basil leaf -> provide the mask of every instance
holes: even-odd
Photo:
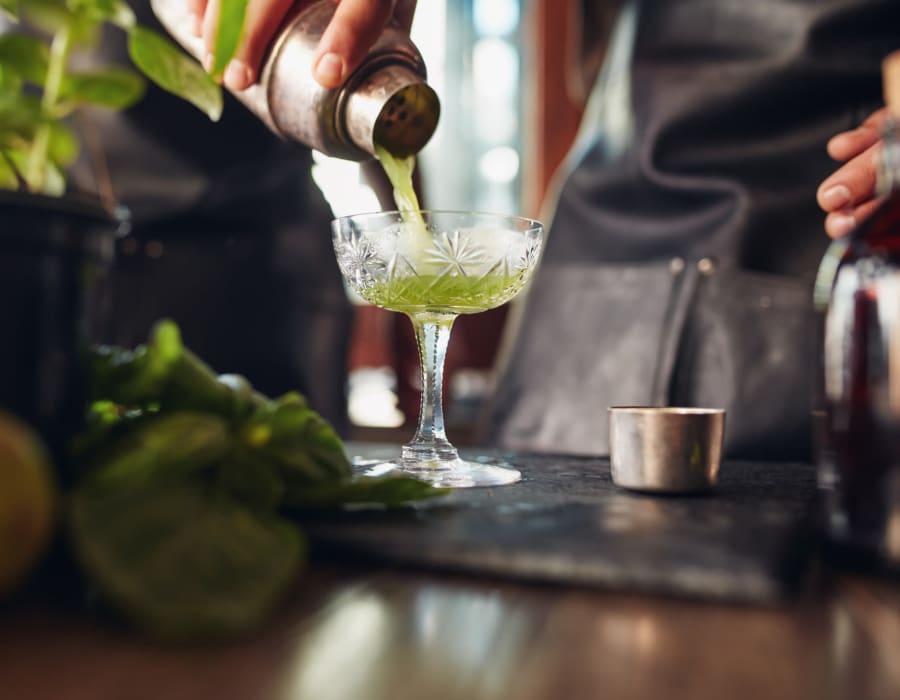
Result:
[[[220,0],[219,7],[219,18],[215,41],[214,60],[211,72],[214,77],[220,77],[234,54],[242,36],[248,0]]]
[[[31,25],[45,33],[52,35],[67,25],[73,44],[95,44],[99,35],[99,19],[90,17],[86,13],[74,11],[64,0],[28,0],[21,5],[21,14]]]
[[[39,192],[52,196],[61,196],[65,191],[66,184],[62,173],[53,162],[47,161],[43,166],[42,188]],[[30,145],[22,149],[12,149],[4,150],[5,159],[8,159],[7,168],[11,163],[18,171],[23,177],[29,165],[28,160]],[[18,181],[14,187],[18,190]],[[10,167],[9,172],[13,172]]]
[[[56,165],[63,169],[72,164],[78,156],[80,149],[78,138],[68,127],[61,123],[51,123],[50,128],[50,138],[48,150],[49,156]]]
[[[0,189],[15,190],[19,189],[21,174],[16,166],[11,153],[6,151],[0,151]]]
[[[136,25],[136,18],[131,8],[121,0],[68,0],[67,5],[71,10],[92,20],[109,22],[125,29],[130,29]]]
[[[350,503],[367,504],[379,504],[390,507],[447,494],[452,490],[436,487],[411,477],[386,475],[377,477],[357,476],[347,480],[305,485],[288,489],[285,495],[285,506],[290,509],[327,508],[337,508]]]
[[[36,37],[19,34],[0,35],[0,64],[5,72],[9,71],[16,74],[24,80],[37,84],[43,84],[46,76],[49,54],[48,46]]]
[[[30,139],[38,126],[46,121],[41,106],[40,99],[35,95],[10,92],[0,92],[0,144],[7,143],[10,138],[15,137],[26,139]]]
[[[19,18],[19,13],[18,0],[0,0],[0,12],[9,17],[12,21],[17,22]]]
[[[216,416],[190,412],[177,412],[153,416],[134,426],[131,430],[110,442],[105,449],[95,454],[84,472],[89,475],[82,483],[110,488],[124,488],[125,484],[158,483],[176,483],[211,468],[230,453],[230,437],[226,423]]]
[[[328,482],[350,477],[352,470],[341,441],[331,425],[312,409],[300,395],[289,393],[263,406],[240,427],[240,437],[244,444],[256,449],[261,455],[277,464],[288,489],[301,488],[307,483]]]
[[[132,105],[142,97],[145,91],[145,81],[135,72],[124,68],[114,67],[95,72],[70,75],[64,81],[61,96],[65,99],[115,109],[121,109]]]
[[[0,92],[5,92],[16,93],[21,91],[23,82],[21,76],[16,72],[7,68],[0,62]]]
[[[66,182],[64,174],[52,161],[48,161],[43,168],[44,174],[42,179],[43,187],[41,191],[44,194],[57,197],[65,194]],[[24,163],[23,165],[23,173],[24,171]]]
[[[185,54],[168,40],[157,32],[141,27],[134,27],[129,32],[128,48],[132,61],[145,75],[162,88],[188,101],[207,114],[211,120],[216,121],[220,118],[223,106],[222,90],[203,69],[199,64]]]
[[[120,347],[103,345],[94,347],[89,357],[89,382],[91,395],[95,399],[108,399],[124,405],[144,405],[158,403],[169,380],[174,365],[179,362],[186,351],[182,343],[179,327],[172,320],[162,319],[154,325],[149,342],[132,350]],[[210,369],[211,382],[215,382],[215,376]]]

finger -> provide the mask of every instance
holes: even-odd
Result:
[[[226,86],[234,90],[244,90],[256,81],[263,58],[275,35],[287,13],[294,4],[293,0],[249,0],[243,38],[232,60],[226,69],[224,79]]]
[[[888,115],[886,108],[881,108],[868,117],[858,128],[835,135],[827,144],[827,150],[830,156],[836,160],[845,161],[856,156],[873,145],[880,139],[884,125]]]
[[[854,206],[869,199],[875,194],[878,163],[881,150],[880,142],[871,146],[839,168],[820,185],[817,192],[817,202],[823,210],[830,212]]]
[[[338,5],[334,16],[322,36],[313,65],[314,77],[324,88],[337,88],[361,62],[391,17],[394,7],[394,0],[342,0]]]
[[[202,36],[203,26],[203,18],[206,10],[207,0],[187,0],[187,9],[191,24],[191,31],[193,35],[198,37]]]
[[[847,235],[870,216],[883,203],[883,198],[873,198],[854,208],[829,213],[825,220],[825,229],[830,238],[840,238]]]
[[[244,22],[244,32],[240,44],[222,76],[222,81],[229,90],[245,90],[255,83],[263,57],[279,26],[293,3],[292,0],[250,0]],[[206,55],[202,63],[206,69],[210,70],[216,43],[216,33],[219,21],[219,0],[203,0],[208,3],[203,18],[203,42],[206,46]]]

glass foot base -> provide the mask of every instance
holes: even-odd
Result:
[[[491,464],[467,461],[459,459],[424,462],[413,462],[401,460],[372,463],[367,460],[364,475],[369,476],[379,476],[387,474],[396,474],[412,477],[438,487],[459,488],[501,486],[521,481],[521,472],[513,468]]]

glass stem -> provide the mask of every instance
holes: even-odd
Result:
[[[444,461],[458,459],[458,453],[446,438],[442,405],[443,377],[444,363],[452,326],[456,318],[456,314],[418,313],[408,315],[414,327],[420,360],[422,392],[417,429],[412,441],[402,448],[402,459],[421,461]]]

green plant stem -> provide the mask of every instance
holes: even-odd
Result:
[[[58,103],[72,45],[72,32],[70,24],[65,24],[55,33],[51,46],[46,80],[42,97],[42,110],[45,116],[53,115]],[[30,189],[39,192],[43,190],[47,164],[51,131],[51,123],[44,123],[37,130],[28,162],[27,179]]]
[[[15,162],[10,157],[6,151],[0,150],[0,156],[12,173],[16,180],[18,191],[28,191],[29,189],[28,185]]]

